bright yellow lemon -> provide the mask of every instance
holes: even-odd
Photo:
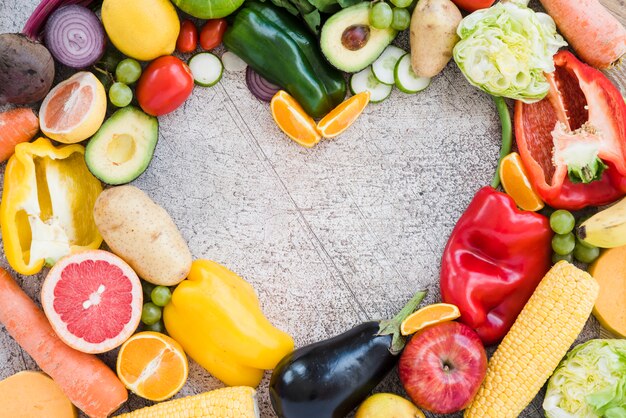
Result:
[[[168,0],[104,0],[101,10],[103,25],[111,41],[121,52],[130,57],[144,61],[149,61],[163,55],[169,55],[174,51],[180,28],[180,23],[175,9],[172,3]]]

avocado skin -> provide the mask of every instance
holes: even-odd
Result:
[[[138,177],[146,170],[152,159],[158,139],[158,121],[156,117],[147,114],[137,107],[133,106],[126,106],[113,113],[102,125],[86,146],[85,157],[86,164],[93,175],[103,182],[112,185],[117,185],[129,183]],[[135,152],[128,160],[120,164],[116,164],[110,161],[107,154],[109,144],[112,140],[123,135],[130,135],[134,140],[133,148]]]
[[[321,29],[320,44],[322,52],[328,61],[337,69],[350,73],[361,71],[376,60],[384,50],[396,37],[397,31],[391,28],[383,29],[377,29],[369,26],[369,2],[364,2],[344,9],[330,17]],[[342,36],[345,30],[354,25],[361,25],[369,27],[370,33],[369,38],[364,47],[354,51],[345,47],[342,42]]]
[[[303,108],[307,114],[315,118],[321,118],[344,100],[346,93],[346,84],[342,73],[328,64],[321,52],[316,38],[300,21],[283,9],[274,6],[271,2],[263,3],[248,0],[237,13],[223,37],[223,43],[227,49],[241,58],[255,71],[263,77],[287,91]]]

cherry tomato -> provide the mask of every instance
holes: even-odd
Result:
[[[187,19],[182,22],[178,38],[177,37],[176,48],[180,53],[189,53],[195,51],[197,47],[198,37],[198,32],[196,27],[193,22]]]
[[[495,0],[452,0],[459,8],[470,13],[475,11],[481,9],[487,8],[491,6],[495,3]]]
[[[222,43],[222,39],[225,32],[227,28],[227,23],[224,18],[218,19],[208,20],[201,30],[200,35],[200,43],[201,47],[205,50],[210,50],[217,47]]]
[[[147,113],[154,116],[159,116],[171,112],[180,106],[191,94],[194,84],[192,73],[188,66],[182,61],[176,57],[172,56],[162,56],[151,62],[146,68],[139,79],[136,89],[136,95],[141,108]]]

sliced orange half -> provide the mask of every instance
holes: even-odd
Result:
[[[117,375],[127,388],[139,396],[152,401],[162,401],[175,395],[184,385],[188,376],[188,363],[187,358],[181,346],[173,339],[163,334],[154,332],[141,332],[134,335],[123,344],[119,352],[117,360]]]
[[[68,79],[60,83],[50,91],[42,103],[39,115],[41,131],[50,138],[63,143],[76,143],[84,140],[95,134],[104,121],[107,105],[106,93],[101,82],[90,72],[83,71],[75,74]]]
[[[520,156],[517,152],[512,152],[501,161],[499,172],[503,188],[511,197],[522,210],[533,211],[538,211],[544,207],[544,203],[532,186]]]
[[[423,307],[406,318],[401,325],[401,334],[405,336],[412,334],[426,327],[444,322],[450,321],[460,317],[460,311],[456,305],[444,303],[438,303]]]
[[[273,97],[270,104],[272,115],[279,128],[288,136],[293,140],[299,144],[306,147],[312,147],[320,141],[321,135],[317,130],[315,122],[302,108],[293,97],[283,90],[279,90]]]
[[[370,91],[364,91],[353,96],[339,105],[318,122],[317,129],[324,138],[332,138],[342,133],[355,122],[368,104],[370,100]]]

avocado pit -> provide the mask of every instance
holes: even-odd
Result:
[[[349,26],[345,29],[341,37],[341,41],[343,46],[347,49],[351,51],[356,51],[364,47],[367,43],[370,37],[370,27],[366,25],[357,24]]]

